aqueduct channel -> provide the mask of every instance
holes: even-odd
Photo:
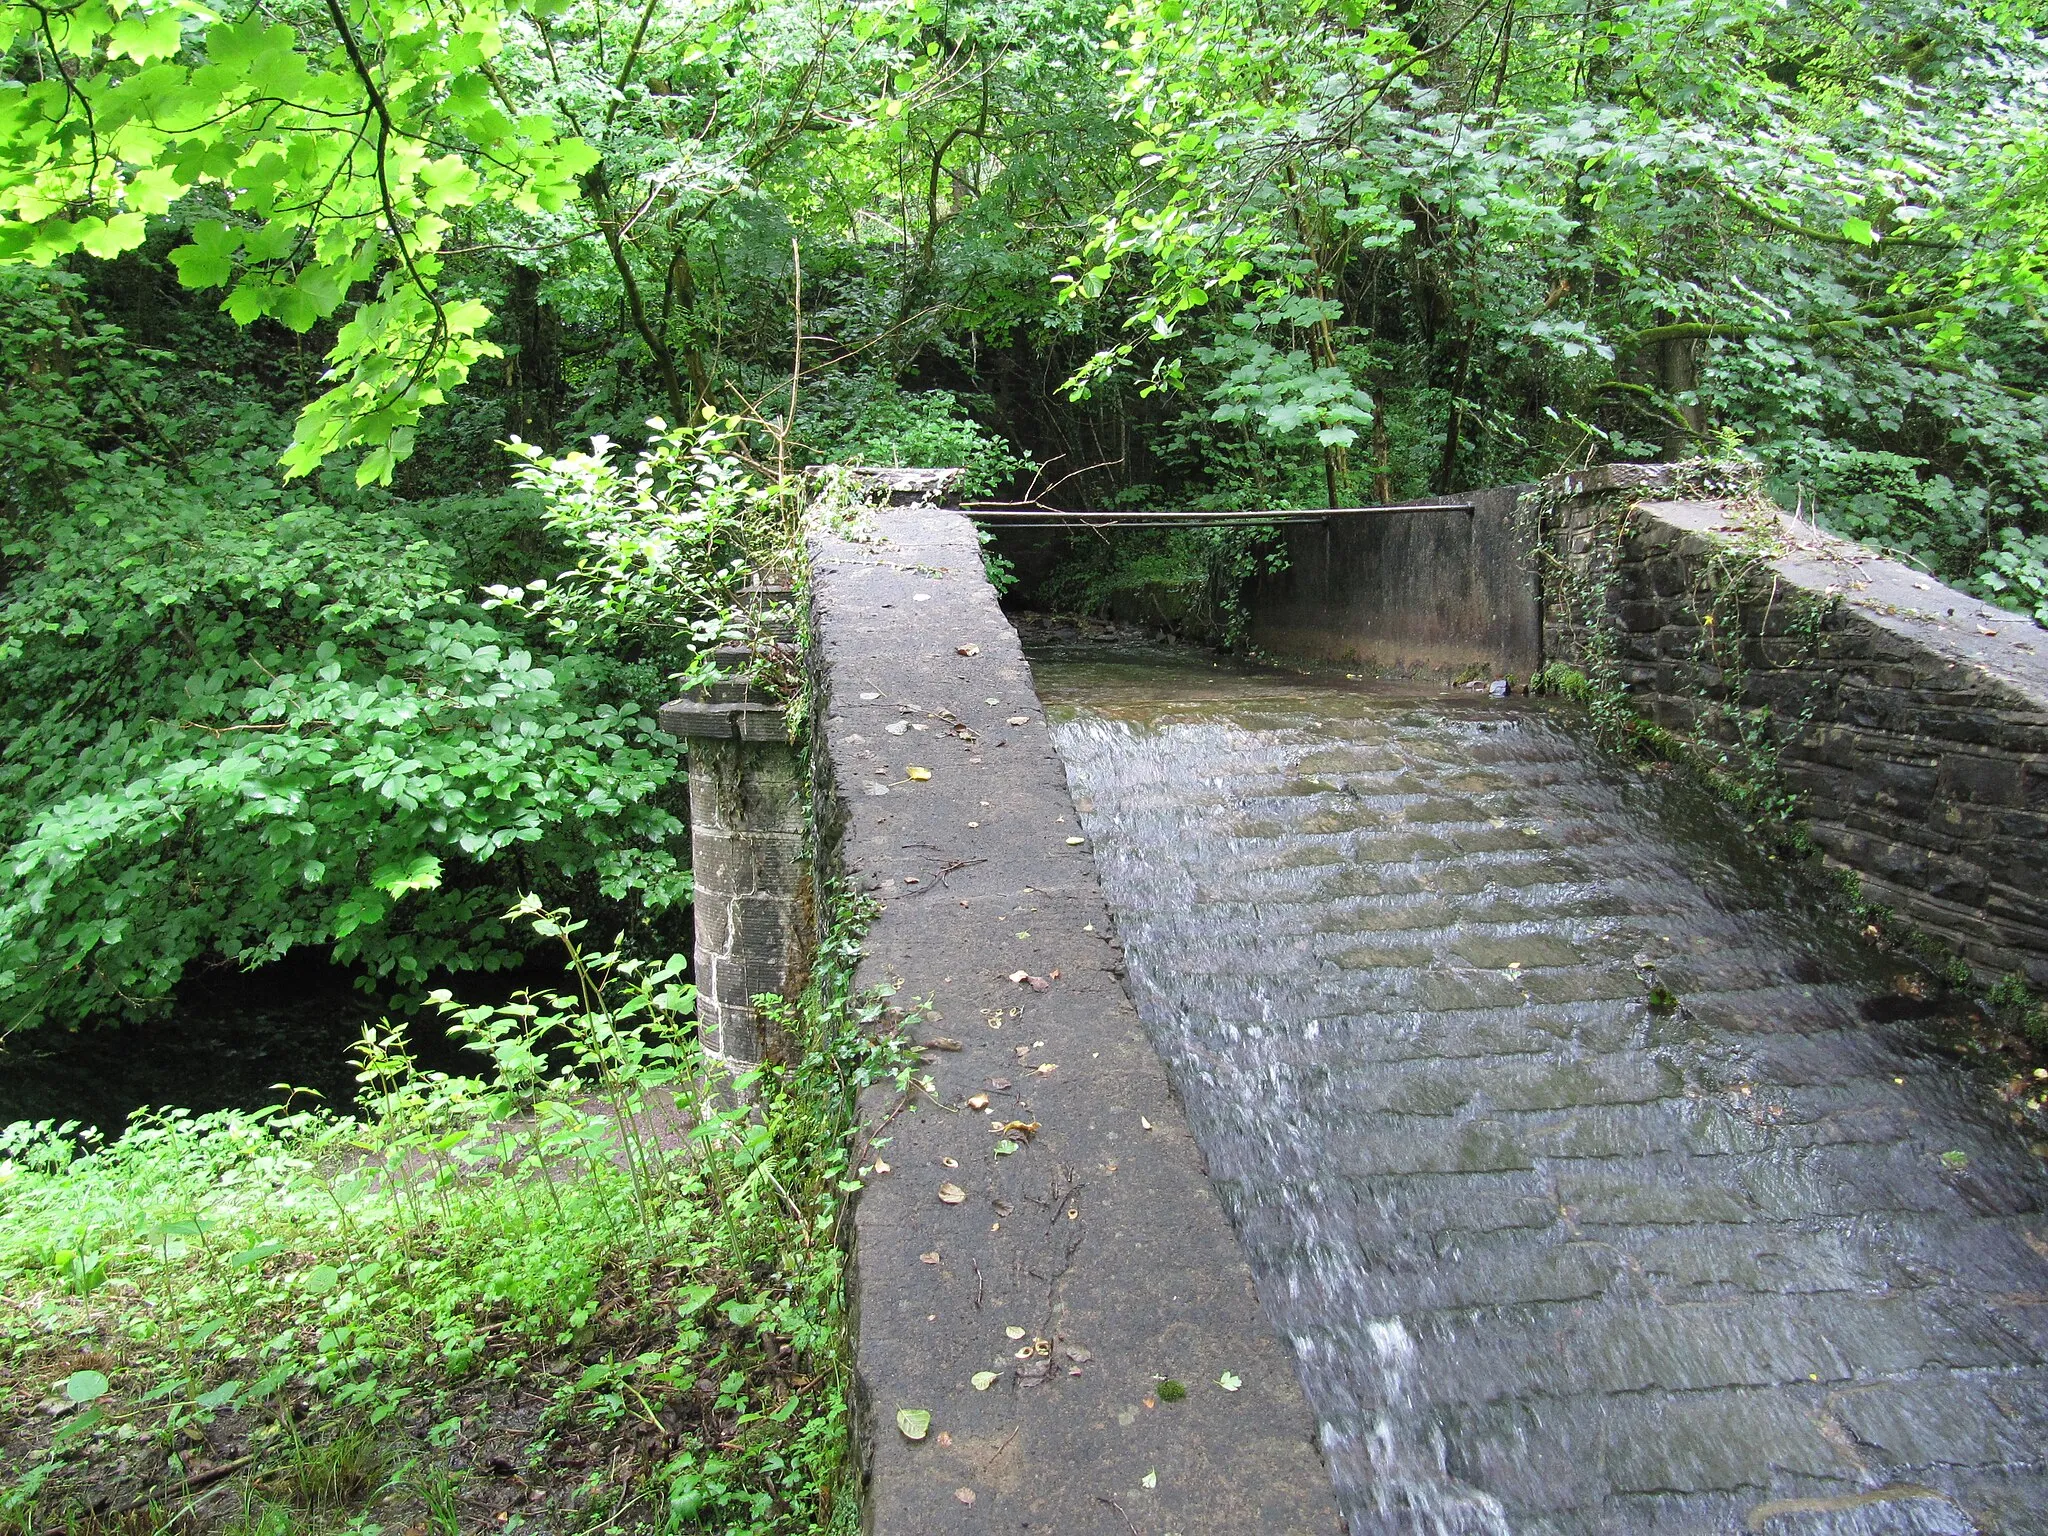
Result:
[[[1600,749],[1582,708],[1444,686],[1458,669],[1508,675],[1560,657],[1628,692],[1663,744],[1712,765],[1767,733],[1829,858],[1985,971],[2048,971],[2048,673],[2021,623],[1729,495],[1681,494],[1640,472],[1475,497],[1472,510],[1289,531],[1291,568],[1257,595],[1261,642],[1321,667],[1254,670],[1163,647],[1023,646],[986,583],[968,518],[925,504],[820,520],[810,546],[818,819],[837,876],[876,898],[862,979],[894,988],[926,1048],[925,1084],[891,1115],[856,1211],[857,1353],[870,1528],[878,1532],[1269,1533],[2048,1533],[2048,1152],[1928,1030],[1925,976],[1861,943],[1804,872],[1761,856],[1732,814],[1683,775],[1645,771]],[[743,726],[733,719],[717,837],[745,818]],[[723,867],[763,887],[790,876],[780,855]],[[921,1439],[898,1430],[899,1410],[931,1414]]]

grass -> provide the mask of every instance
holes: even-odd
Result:
[[[357,1051],[367,1108],[354,1119],[310,1109],[144,1114],[111,1146],[50,1123],[0,1129],[0,1533],[66,1533],[540,1532],[839,1532],[858,1525],[848,1483],[840,1215],[855,1180],[856,1098],[863,1085],[909,1070],[877,1001],[851,995],[851,929],[829,937],[805,996],[780,1007],[799,1058],[735,1083],[698,1053],[679,959],[652,966],[583,950],[568,918],[528,903],[519,914],[566,946],[577,989],[474,1010],[441,1000],[488,1065],[473,1078],[420,1071],[397,1028],[369,1032]]]

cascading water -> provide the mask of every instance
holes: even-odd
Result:
[[[1046,653],[1036,659],[1039,684],[1128,954],[1129,980],[1318,1416],[1325,1455],[1353,1532],[1461,1536],[1733,1531],[1824,1533],[2048,1529],[2048,1240],[2039,1157],[1986,1111],[1983,1087],[1874,1015],[1910,1011],[1914,979],[1879,964],[1784,871],[1753,854],[1727,816],[1684,786],[1604,760],[1568,717],[1526,701],[1393,692],[1234,671],[1179,653]]]

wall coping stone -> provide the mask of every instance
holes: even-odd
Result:
[[[663,704],[656,713],[659,729],[678,737],[759,742],[788,740],[787,710],[783,705],[752,702],[705,702],[682,698]]]
[[[810,466],[805,473],[814,483],[834,467],[840,468],[871,489],[882,492],[890,505],[942,505],[965,477],[965,470],[958,468],[913,468],[856,465],[852,466]]]
[[[1849,540],[1777,510],[1775,538],[1784,552],[1769,562],[1771,569],[1791,584],[1815,596],[1835,598],[1876,627],[1939,654],[1942,659],[1992,678],[2024,696],[2021,706],[2048,711],[2048,634],[2027,615],[2007,611]],[[1649,501],[1638,510],[1684,533],[1710,538],[1725,536],[1729,530],[1729,504],[1719,501]]]
[[[879,901],[856,978],[924,1011],[916,1038],[946,1041],[926,1054],[930,1086],[901,1107],[887,1088],[863,1096],[863,1118],[885,1123],[874,1151],[893,1171],[871,1174],[854,1207],[855,1423],[867,1483],[866,1530],[885,1536],[1024,1529],[1070,1536],[1129,1536],[1129,1530],[1334,1536],[1340,1517],[1293,1364],[1262,1312],[1247,1265],[1156,1054],[1121,983],[1121,951],[1018,638],[986,581],[974,525],[958,512],[906,505],[855,530],[815,528],[810,535],[818,730],[841,879]],[[1013,1155],[995,1157],[996,1130],[1010,1118],[1038,1126]],[[899,1409],[929,1411],[930,1435],[914,1444],[895,1425]],[[1157,1400],[1161,1377],[1185,1383],[1185,1401]],[[992,1096],[988,1115],[966,1105],[977,1092]],[[941,1203],[945,1183],[965,1191],[961,1203]],[[905,720],[928,728],[896,735],[884,727]],[[999,1379],[977,1392],[971,1377],[986,1370]],[[1042,1337],[1051,1353],[1017,1362]]]

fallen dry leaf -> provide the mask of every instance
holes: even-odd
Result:
[[[873,1168],[874,1173],[878,1175],[888,1175],[892,1170],[892,1165],[881,1159],[877,1159]]]
[[[920,1262],[929,1265],[937,1265],[942,1260],[939,1251],[932,1251],[920,1255]]]
[[[1008,717],[1006,724],[1013,726],[1021,726],[1028,723],[1028,717],[1020,715]]]
[[[1010,1325],[1005,1328],[1006,1337],[1012,1340],[1017,1340],[1025,1337],[1026,1331],[1022,1326]]]
[[[920,782],[930,781],[932,775],[928,769],[913,765],[905,768],[906,777],[913,781]]]
[[[1092,1352],[1084,1347],[1071,1345],[1065,1347],[1064,1352],[1068,1360],[1076,1364],[1084,1364],[1093,1359]]]
[[[992,1089],[1000,1092],[1010,1089],[1012,1085],[1010,1079],[1003,1077],[996,1077],[988,1080]]]
[[[991,1130],[1006,1135],[1017,1135],[1027,1142],[1040,1130],[1040,1123],[1036,1121],[1026,1122],[1019,1120],[1012,1120],[999,1125],[992,1126]]]
[[[990,1101],[988,1095],[983,1093],[976,1093],[968,1097],[965,1101],[967,1107],[978,1111],[987,1109]]]
[[[1142,1115],[1140,1118],[1141,1128],[1147,1131],[1152,1131],[1154,1127],[1150,1121]]]
[[[956,647],[956,653],[963,656],[977,656],[980,652],[980,647],[976,644],[968,643]]]
[[[935,1037],[921,1042],[921,1049],[951,1052],[957,1052],[963,1049],[961,1042],[951,1037]]]
[[[975,1391],[985,1391],[999,1379],[999,1373],[992,1371],[982,1371],[974,1374],[970,1379]]]
[[[1025,978],[1025,984],[1029,986],[1032,991],[1043,992],[1049,990],[1050,982],[1045,978],[1028,974]]]
[[[884,728],[885,732],[894,735],[902,735],[908,733],[910,722],[899,720],[888,724]]]
[[[967,1197],[966,1191],[956,1184],[948,1182],[939,1186],[938,1197],[941,1202],[951,1205],[963,1203]]]
[[[954,1496],[958,1502],[964,1505],[971,1506],[975,1503],[976,1495],[973,1489],[966,1487],[961,1487],[955,1490]]]
[[[1020,983],[1025,982],[1028,978],[1028,973],[1022,970],[1018,970],[1010,974],[1009,980],[1014,983]]]
[[[1037,1074],[1042,1075],[1049,1075],[1059,1069],[1057,1063],[1043,1063],[1034,1069]]]

